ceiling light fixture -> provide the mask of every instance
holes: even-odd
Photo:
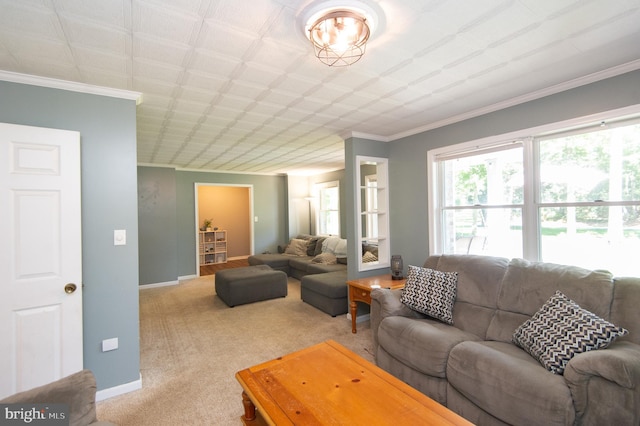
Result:
[[[370,30],[365,17],[348,10],[338,10],[323,15],[309,27],[309,38],[314,48],[315,54],[320,61],[329,66],[344,66],[351,65],[356,62],[364,55],[366,48],[366,43],[370,35]]]
[[[362,2],[351,0],[330,0],[313,5],[304,18],[304,31],[306,38],[310,40],[314,49],[315,56],[324,64],[337,67],[351,65],[361,59],[365,52],[367,44],[377,25],[377,15],[369,6]]]

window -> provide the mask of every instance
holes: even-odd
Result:
[[[315,185],[315,188],[318,193],[318,206],[317,227],[319,235],[340,235],[340,213],[339,209],[340,203],[339,184],[338,180],[333,182],[328,182]]]
[[[431,251],[435,253],[460,253],[492,255],[583,266],[590,269],[606,269],[617,275],[640,276],[640,265],[633,260],[634,253],[640,252],[640,123],[628,120],[599,126],[592,126],[566,132],[557,132],[498,143],[468,144],[440,149],[430,154],[429,166],[433,184],[430,188],[430,204],[433,208],[431,228]]]

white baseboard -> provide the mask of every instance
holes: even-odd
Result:
[[[191,279],[197,278],[197,275],[195,274],[191,274],[193,275],[180,276],[178,277],[178,281],[190,280]]]
[[[96,392],[96,401],[100,401],[131,392],[138,390],[142,388],[142,377],[140,373],[140,378],[137,380],[110,388],[104,389]]]
[[[174,281],[170,281],[158,283],[146,284],[140,285],[139,288],[140,290],[153,288],[160,287],[170,286],[179,284],[178,280]]]

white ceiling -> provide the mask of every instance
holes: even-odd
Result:
[[[301,29],[300,15],[314,2],[299,0],[0,0],[0,70],[141,92],[144,98],[137,111],[138,163],[183,168],[245,173],[311,173],[344,168],[343,138],[353,135],[388,141],[615,74],[640,68],[640,0],[362,0],[379,13],[380,23],[361,61],[347,68],[330,68],[318,62]]]

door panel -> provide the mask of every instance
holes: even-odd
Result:
[[[77,132],[21,126],[0,123],[0,218],[0,233],[7,237],[0,242],[0,325],[2,340],[0,348],[0,398],[24,390],[47,383],[82,369],[82,301],[80,181],[80,138]],[[69,283],[75,284],[75,291],[67,293],[64,287]]]

